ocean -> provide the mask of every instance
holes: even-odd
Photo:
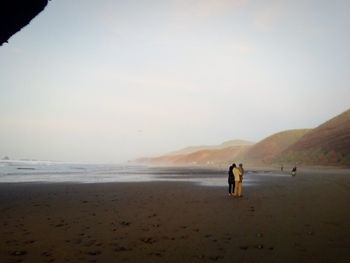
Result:
[[[227,172],[216,169],[192,167],[185,168],[171,167],[152,167],[139,165],[103,164],[69,163],[45,161],[11,160],[0,160],[0,183],[30,183],[28,182],[63,183],[67,182],[74,183],[97,183],[120,182],[137,182],[160,181],[187,181],[209,186],[220,186],[227,185]]]

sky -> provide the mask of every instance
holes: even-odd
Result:
[[[29,25],[10,38],[9,42],[0,47],[0,156],[74,162],[122,162],[145,156],[154,156],[192,145],[215,145],[233,139],[243,139],[256,142],[274,133],[289,129],[312,128],[350,108],[350,1],[296,0],[287,1],[217,0],[163,0],[155,1],[131,0],[127,1],[107,0],[53,0]]]

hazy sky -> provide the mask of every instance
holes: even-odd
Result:
[[[15,158],[31,158],[67,161],[116,162],[170,151],[190,145],[217,144],[229,139],[243,139],[258,141],[273,133],[287,129],[315,127],[350,107],[350,1],[294,0],[289,1],[211,0],[108,1],[96,0],[52,0],[41,14],[0,48],[0,157],[6,155]]]

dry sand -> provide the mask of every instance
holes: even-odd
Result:
[[[216,262],[350,262],[350,174],[346,172],[334,172],[330,171],[326,173],[301,172],[295,177],[285,176],[249,174],[253,178],[260,178],[259,184],[243,188],[244,198],[238,199],[228,196],[226,187],[205,187],[183,182],[120,183],[98,184],[0,184],[0,262]]]

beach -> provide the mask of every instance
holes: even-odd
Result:
[[[244,175],[253,182],[245,187],[243,181],[243,198],[234,198],[228,195],[226,173],[213,175],[223,180],[223,184],[218,186],[205,186],[187,181],[116,182],[110,183],[0,183],[0,262],[345,262],[350,262],[350,175],[348,170],[329,170],[323,171],[305,170],[292,177],[287,172],[282,174],[258,171]],[[191,175],[182,174],[178,176],[187,179],[193,177],[200,178],[201,174]]]

